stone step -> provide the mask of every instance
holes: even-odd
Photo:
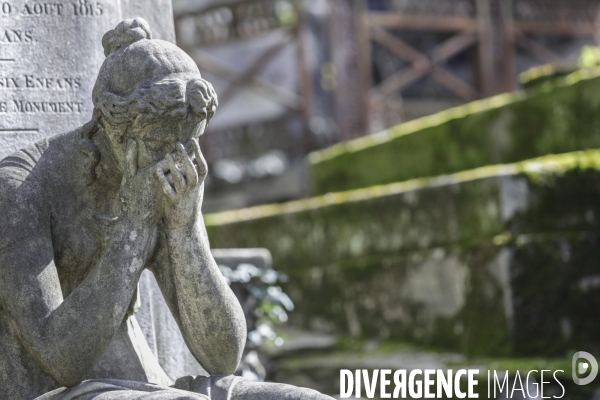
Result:
[[[513,164],[484,167],[459,173],[325,195],[304,200],[212,214],[205,217],[212,246],[218,247],[266,247],[272,252],[274,268],[287,273],[291,279],[285,288],[298,307],[290,316],[292,324],[324,332],[345,332],[357,337],[406,340],[459,352],[466,355],[507,356],[561,355],[569,349],[600,348],[600,326],[594,322],[600,303],[600,235],[600,150],[588,150],[530,160]]]
[[[583,70],[531,90],[504,94],[475,102],[402,124],[379,133],[336,145],[310,155],[309,159],[313,193],[321,194],[402,181],[409,179],[452,173],[492,164],[516,162],[549,154],[555,154],[600,147],[600,120],[597,113],[600,108],[600,79],[598,70]]]

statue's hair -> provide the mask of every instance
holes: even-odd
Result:
[[[191,77],[187,75],[174,75],[140,87],[128,95],[122,96],[106,91],[94,99],[96,115],[102,117],[111,125],[131,124],[141,128],[148,123],[160,118],[169,117],[184,117],[190,112],[199,119],[210,121],[218,104],[217,98],[210,83],[199,77]]]
[[[171,43],[152,39],[152,32],[144,18],[125,19],[103,36],[102,43],[106,58],[100,70],[92,95],[96,115],[112,125],[132,124],[138,127],[158,118],[172,116],[185,117],[190,111],[199,118],[210,120],[217,105],[216,95],[210,83],[202,79],[197,67],[191,58]]]
[[[143,18],[139,18],[127,19],[121,22],[113,29],[106,32],[102,39],[105,57],[112,53],[137,41],[144,39],[152,39],[152,33],[147,22]]]

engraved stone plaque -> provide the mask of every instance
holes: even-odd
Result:
[[[44,137],[69,131],[89,121],[92,111],[91,93],[99,67],[104,59],[101,42],[103,34],[125,18],[140,16],[160,23],[155,23],[154,37],[171,41],[175,38],[170,0],[0,0],[0,159],[25,146]]]

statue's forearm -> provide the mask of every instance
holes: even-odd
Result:
[[[51,365],[52,376],[64,385],[74,385],[80,381],[106,349],[118,328],[122,322],[133,295],[148,252],[151,239],[152,229],[140,227],[122,220],[121,224],[96,265],[85,279],[62,303],[49,317],[43,329],[44,333],[39,339],[43,342],[38,344],[38,357],[43,359],[42,365]]]
[[[208,240],[201,216],[194,226],[170,230],[167,234],[172,277],[175,287],[182,333],[191,351],[206,371],[212,374],[232,374],[236,369],[242,354],[246,339],[246,324],[241,306],[220,272],[211,254]]]

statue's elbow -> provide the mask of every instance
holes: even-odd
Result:
[[[235,362],[229,362],[226,360],[222,360],[219,364],[214,366],[211,370],[206,369],[209,374],[213,376],[218,375],[231,375],[235,373],[239,364],[239,361]]]
[[[241,360],[244,351],[248,336],[246,322],[242,312],[242,317],[240,321],[239,319],[234,330],[235,334],[234,342],[237,344],[233,353],[236,355],[232,357],[235,364],[234,372]]]
[[[74,387],[85,379],[85,376],[89,369],[89,365],[85,357],[73,357],[68,351],[58,345],[46,336],[39,335],[41,340],[30,340],[26,342],[26,348],[44,372],[61,386],[68,387]]]
[[[55,381],[62,386],[70,388],[76,386],[84,380],[84,374],[71,368],[54,368],[50,374]]]
[[[235,373],[242,357],[233,356],[235,355],[231,353],[227,354],[221,352],[220,356],[214,357],[211,363],[203,363],[202,366],[210,375],[231,375]]]
[[[65,387],[74,387],[86,379],[86,376],[93,366],[92,360],[85,357],[67,357],[63,349],[62,354],[58,355],[57,352],[50,352],[39,357],[39,365],[42,366],[43,370],[59,384]]]
[[[241,323],[236,323],[230,333],[228,340],[222,342],[223,346],[216,346],[211,349],[216,351],[215,357],[211,357],[212,361],[209,365],[203,366],[210,375],[227,375],[234,374],[238,367],[242,357],[247,338],[247,333],[245,321],[241,321]]]
[[[246,343],[247,339],[247,332],[246,325],[244,320],[236,326],[233,330],[233,334],[231,340],[230,353],[229,351],[227,357],[223,357],[224,362],[222,368],[226,374],[233,374],[237,369],[240,363]]]
[[[73,387],[77,385],[83,381],[77,377],[73,376],[58,376],[56,377],[55,378],[56,382],[62,386],[69,388]]]

